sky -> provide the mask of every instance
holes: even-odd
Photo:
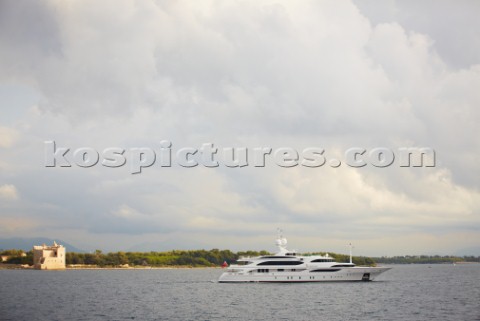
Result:
[[[357,255],[451,254],[480,254],[480,108],[480,26],[478,1],[178,1],[27,1],[1,0],[0,5],[0,237],[46,237],[63,240],[88,251],[196,249],[273,250],[278,227],[283,230],[291,248],[301,251],[326,251],[346,253],[351,242]],[[209,155],[220,161],[217,167],[205,166],[195,153],[198,166],[185,167],[173,159],[171,167],[162,166],[169,142],[172,155],[187,147],[198,149],[212,143],[219,153]],[[246,148],[250,157],[254,148],[271,148],[273,153],[265,156],[265,166],[254,166],[251,157],[247,166],[230,167],[221,162],[224,148]],[[279,165],[284,154],[273,154],[284,147],[300,153],[308,147],[324,151],[325,164],[316,167]],[[399,161],[399,149],[425,147],[435,151],[435,166],[401,167]],[[125,166],[104,166],[105,148],[125,149]],[[389,166],[375,166],[375,159],[366,157],[377,148],[392,151],[396,160]],[[349,166],[344,152],[352,148],[365,148],[366,167]],[[57,153],[55,166],[47,166],[48,142],[54,140],[56,148],[68,148],[66,168],[62,154]],[[79,166],[87,163],[98,152],[99,162],[91,166]],[[144,150],[154,150],[157,162],[147,167],[152,155]],[[146,166],[133,174],[133,164]]]

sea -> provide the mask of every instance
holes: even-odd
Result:
[[[228,284],[216,282],[223,269],[154,269],[38,271],[34,270],[0,270],[0,320],[190,320],[194,321],[209,320],[309,320],[452,320],[480,320],[480,264],[441,264],[437,265],[391,265],[392,269],[379,276],[375,281],[365,282],[297,283],[286,284],[264,283]]]

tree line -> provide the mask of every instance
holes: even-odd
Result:
[[[184,251],[176,250],[164,252],[125,252],[121,251],[117,252],[103,253],[99,249],[92,253],[76,253],[70,252],[66,254],[66,260],[67,264],[75,264],[96,265],[101,267],[108,266],[117,266],[127,264],[131,266],[184,266],[203,267],[220,265],[225,261],[231,261],[235,260],[237,255],[229,250],[223,250],[214,249],[210,250],[198,250]]]
[[[463,262],[475,262],[480,263],[480,256],[445,256],[435,255],[431,256],[429,255],[417,255],[419,256],[405,255],[407,256],[402,256],[384,257],[386,256],[372,258],[378,263],[391,264],[441,264]]]

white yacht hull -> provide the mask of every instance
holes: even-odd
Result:
[[[219,282],[226,283],[259,282],[277,282],[282,283],[305,282],[326,282],[349,281],[369,281],[373,280],[382,273],[390,269],[386,267],[345,267],[337,271],[331,272],[312,272],[308,270],[291,272],[263,272],[249,271],[233,272],[227,271],[222,274],[219,279]]]

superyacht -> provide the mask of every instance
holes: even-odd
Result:
[[[242,257],[238,259],[236,263],[227,267],[225,272],[219,277],[219,282],[231,283],[238,282],[321,282],[344,281],[369,281],[373,280],[382,273],[391,268],[385,267],[356,266],[352,262],[352,248],[350,244],[350,259],[349,263],[337,263],[333,258],[328,255],[304,256],[298,255],[295,251],[291,251],[286,248],[287,239],[280,235],[275,243],[279,251],[275,254],[256,257]]]

